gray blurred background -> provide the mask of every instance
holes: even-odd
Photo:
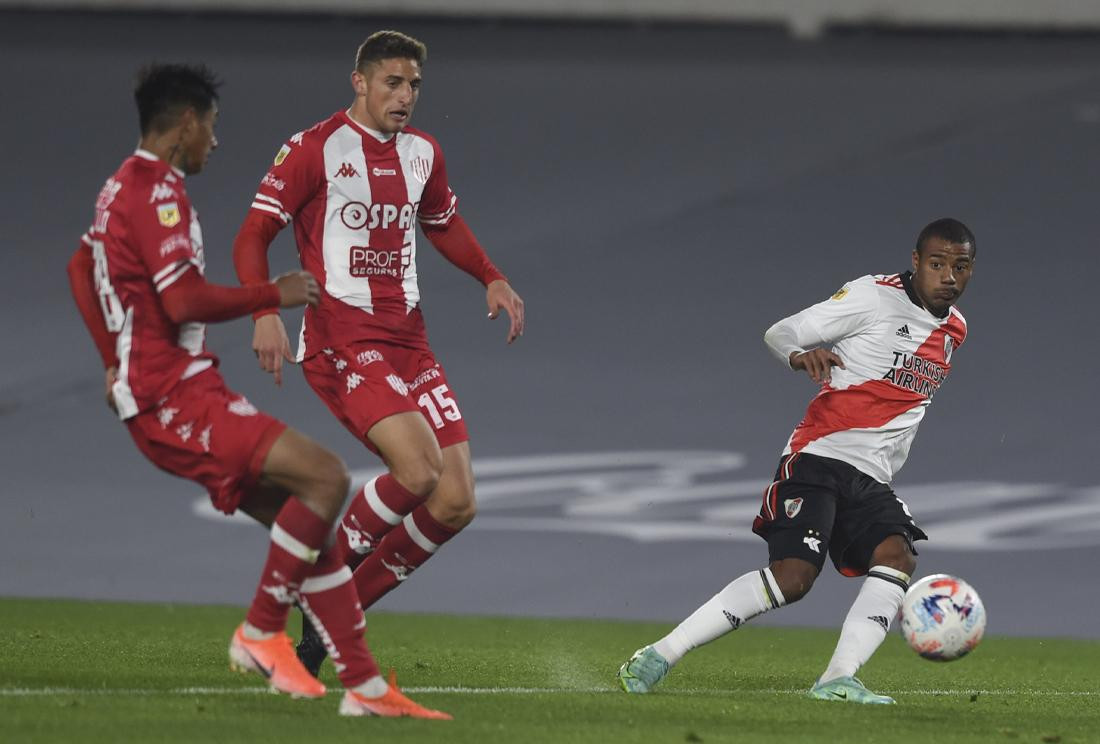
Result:
[[[376,14],[351,16],[339,0],[308,7],[321,13],[283,12],[283,3],[185,2],[164,11],[101,9],[102,3],[9,3],[0,1],[0,61],[6,71],[0,132],[4,153],[3,363],[0,367],[1,506],[0,595],[243,603],[251,596],[266,542],[261,529],[209,514],[202,489],[154,470],[103,404],[100,363],[70,298],[64,266],[91,217],[95,193],[137,141],[132,74],[145,61],[205,61],[224,76],[217,154],[187,187],[203,221],[210,280],[233,283],[230,245],[267,165],[284,139],[350,103],[349,74],[357,45],[373,30],[394,26],[423,39],[431,49],[414,124],[440,139],[462,213],[528,304],[528,333],[513,347],[504,346],[505,320],[486,321],[483,290],[421,242],[420,275],[429,333],[471,429],[483,507],[477,521],[378,609],[444,612],[678,620],[735,577],[766,562],[766,546],[748,530],[780,451],[814,391],[808,379],[784,370],[761,343],[764,328],[863,274],[903,271],[920,227],[947,214],[966,221],[979,238],[975,277],[960,304],[971,331],[895,485],[933,539],[921,548],[920,574],[945,570],[971,579],[989,606],[991,634],[1097,636],[1094,569],[1100,538],[1095,329],[1092,315],[1100,144],[1100,7],[1088,3],[876,2],[686,2],[664,11],[655,3],[514,0],[356,4]],[[260,373],[250,350],[251,323],[212,326],[208,337],[232,388],[338,451],[363,480],[377,467],[291,369],[281,390]],[[807,600],[761,619],[770,624],[838,626],[860,583],[827,572]],[[272,247],[273,269],[295,266],[289,230]]]

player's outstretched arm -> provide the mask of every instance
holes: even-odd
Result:
[[[295,307],[307,304],[316,304],[319,300],[319,287],[312,275],[301,271],[290,272],[267,284],[242,287],[230,287],[210,284],[196,271],[188,270],[169,286],[163,289],[160,294],[161,303],[166,313],[174,323],[195,322],[218,322],[234,319],[263,309],[281,307]]]
[[[506,277],[495,267],[461,215],[456,213],[444,225],[421,223],[424,234],[438,251],[450,262],[482,283],[487,289],[486,297],[489,311],[488,318],[495,319],[503,308],[511,320],[507,339],[509,345],[523,334],[525,326],[525,313],[524,302],[511,287]]]

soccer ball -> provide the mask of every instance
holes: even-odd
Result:
[[[926,577],[911,586],[904,598],[901,610],[900,632],[910,647],[922,657],[937,661],[951,661],[966,655],[978,645],[984,633],[987,618],[983,603],[974,589],[962,579],[944,574],[935,574]]]

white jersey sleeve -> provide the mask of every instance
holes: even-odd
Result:
[[[822,346],[831,346],[843,339],[854,336],[873,327],[879,314],[879,296],[872,276],[865,276],[846,284],[828,299],[781,320],[770,327],[765,334],[765,342],[776,357],[789,367],[791,354]]]

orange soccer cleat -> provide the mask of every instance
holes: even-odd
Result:
[[[347,689],[339,707],[340,716],[359,716],[404,717],[438,720],[453,720],[452,716],[444,712],[423,707],[404,695],[397,686],[394,672],[391,669],[387,693],[377,698],[369,698]]]
[[[325,686],[308,673],[296,656],[291,640],[283,631],[263,640],[252,640],[244,637],[243,624],[236,629],[229,647],[230,669],[240,672],[255,671],[267,678],[273,690],[291,695],[296,698],[320,698],[326,694]]]

